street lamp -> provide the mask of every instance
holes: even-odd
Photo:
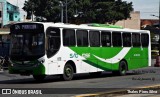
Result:
[[[68,0],[66,0],[65,3],[65,18],[66,16],[65,20],[66,18],[66,23],[68,23],[68,4],[69,4],[74,1],[76,5],[76,1],[74,0],[72,2],[72,0],[68,2]]]

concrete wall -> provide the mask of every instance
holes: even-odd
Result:
[[[131,12],[130,14],[131,18],[129,18],[126,20],[118,21],[115,25],[121,26],[125,28],[138,29],[140,29],[140,12],[138,11],[134,11],[136,12]]]

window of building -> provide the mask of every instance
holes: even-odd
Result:
[[[101,42],[103,47],[107,47],[111,46],[111,32],[106,32],[102,31],[101,34]]]
[[[121,32],[112,32],[112,38],[113,46],[116,47],[121,47],[122,45],[122,43]]]
[[[63,29],[63,45],[66,46],[75,46],[76,42],[75,41],[75,30],[73,29]]]
[[[138,33],[133,33],[132,36],[132,43],[133,47],[140,47],[141,46],[140,43],[140,34]]]
[[[131,45],[131,33],[124,33],[122,34],[123,36],[123,46],[126,47],[130,47]]]
[[[141,34],[141,39],[142,47],[148,47],[149,43],[149,35],[147,34]]]
[[[77,39],[77,46],[88,46],[88,31],[86,30],[78,30],[76,31]]]
[[[100,45],[100,32],[98,31],[90,31],[89,34],[90,46],[93,47],[99,47]]]

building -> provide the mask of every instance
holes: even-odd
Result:
[[[147,26],[154,26],[157,27],[155,26],[159,24],[159,19],[141,19],[141,27],[142,29],[146,27]],[[158,26],[158,27],[159,27],[160,26]]]
[[[13,22],[17,22],[20,21],[20,14],[19,7],[12,4],[8,2],[6,1],[8,0],[0,0],[0,26],[3,27],[5,25],[9,24]]]
[[[131,12],[130,15],[131,18],[126,19],[128,20],[123,20],[119,21],[116,23],[114,24],[120,26],[121,26],[125,28],[136,29],[140,29],[140,20],[141,22],[140,17],[140,12],[138,11],[133,11],[135,12]]]
[[[157,19],[142,19],[141,22],[141,29],[145,30],[149,30],[151,33],[151,49],[154,50],[158,50],[159,46],[160,33],[159,24],[159,20]]]

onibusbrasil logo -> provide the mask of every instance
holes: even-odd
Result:
[[[2,94],[43,94],[42,91],[43,90],[37,89],[2,89]]]

